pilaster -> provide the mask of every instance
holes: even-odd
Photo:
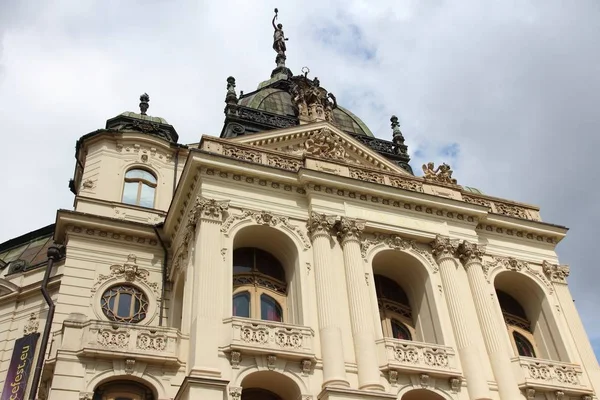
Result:
[[[596,393],[600,393],[600,367],[590,342],[576,308],[567,284],[567,278],[570,273],[570,268],[566,265],[560,265],[554,264],[544,261],[542,266],[545,274],[552,283],[561,308],[573,338],[584,368],[586,371],[591,384]]]
[[[431,244],[434,256],[438,263],[446,300],[459,354],[467,382],[467,388],[470,398],[476,400],[491,399],[489,390],[484,372],[476,346],[471,339],[471,335],[476,327],[465,318],[464,305],[467,301],[466,296],[460,289],[457,273],[457,268],[459,264],[456,254],[458,247],[458,242],[439,234]]]
[[[506,341],[503,336],[505,331],[504,327],[499,325],[492,311],[493,309],[488,289],[488,284],[483,271],[482,260],[484,249],[479,245],[463,241],[457,249],[459,257],[465,267],[482,333],[494,375],[496,379],[501,399],[517,399],[524,398],[518,387],[518,383],[512,371],[512,367],[509,357],[509,350],[506,346]]]
[[[191,270],[193,270],[192,309],[190,332],[190,356],[188,366],[189,376],[220,377],[221,373],[218,367],[218,359],[219,335],[222,324],[221,319],[223,284],[221,280],[222,260],[220,253],[221,236],[220,229],[225,213],[228,208],[228,201],[219,201],[198,197],[191,212],[190,223],[196,226],[196,235]]]
[[[335,222],[335,217],[312,212],[309,219],[307,226],[313,245],[313,252],[316,287],[317,306],[323,368],[323,387],[348,387],[349,384],[346,377],[341,326],[338,318],[337,301],[334,291],[330,290],[335,283],[336,278],[329,261],[332,257],[331,243],[332,239],[331,233]]]
[[[357,360],[359,389],[370,390],[385,390],[380,381],[380,374],[378,366],[377,353],[370,312],[368,293],[366,289],[360,245],[361,235],[365,225],[365,221],[343,217],[336,226],[343,251],[347,288],[349,299],[351,323],[355,352]]]

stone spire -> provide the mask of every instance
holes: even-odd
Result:
[[[392,141],[394,144],[394,151],[401,159],[396,163],[404,169],[412,174],[413,174],[412,169],[409,164],[410,158],[408,154],[407,148],[404,137],[400,129],[400,125],[397,116],[393,115],[390,119],[391,123],[391,127],[393,132],[393,136]]]
[[[141,115],[147,115],[147,111],[149,107],[149,103],[150,99],[148,94],[147,93],[143,93],[140,97],[140,101],[139,108],[140,106]]]
[[[236,85],[235,82],[235,78],[231,76],[227,78],[227,94],[225,100],[226,104],[236,104],[238,103],[238,99],[235,90]]]

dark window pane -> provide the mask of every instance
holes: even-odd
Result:
[[[122,203],[131,204],[135,205],[137,201],[137,196],[139,183],[137,182],[125,182],[124,187]]]
[[[278,303],[274,299],[262,293],[261,298],[261,319],[266,320],[273,321],[282,322],[282,310]]]
[[[375,275],[375,282],[377,297],[386,299],[408,306],[410,306],[407,295],[401,287],[393,280],[388,278],[381,275]]]
[[[131,294],[127,293],[120,293],[118,301],[118,307],[117,314],[119,317],[126,318],[130,316],[131,314],[131,306],[132,298]]]
[[[142,183],[141,186],[141,192],[139,205],[145,207],[152,208],[154,205],[155,189],[147,185]]]
[[[258,271],[268,276],[283,282],[285,282],[285,273],[281,264],[274,256],[269,253],[259,249],[255,249],[256,259],[256,267]]]
[[[254,259],[253,248],[240,248],[233,251],[233,273],[248,273],[252,271]]]
[[[520,356],[536,358],[535,352],[531,343],[522,335],[517,332],[513,332],[513,335],[518,352]]]
[[[405,325],[400,322],[396,320],[392,320],[391,323],[392,327],[392,331],[393,337],[397,339],[408,340],[412,340],[411,334],[409,330]]]
[[[245,292],[237,294],[233,297],[233,316],[248,318],[250,317],[250,297],[248,292]]]
[[[525,312],[520,303],[511,296],[503,291],[498,290],[496,291],[500,305],[502,311],[524,319],[528,320]]]

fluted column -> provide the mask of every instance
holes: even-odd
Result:
[[[371,390],[385,390],[380,381],[380,374],[378,366],[377,352],[372,324],[373,320],[370,314],[370,303],[367,291],[360,247],[360,238],[365,225],[364,221],[343,217],[337,226],[338,234],[343,250],[347,290],[349,298],[351,324],[358,371],[358,381],[360,389]]]
[[[462,292],[458,281],[457,270],[459,263],[455,256],[458,247],[458,243],[440,235],[430,244],[433,248],[433,254],[438,263],[448,309],[459,355],[467,383],[467,389],[471,400],[491,399],[487,382],[477,349],[471,338],[474,327],[469,324],[464,311],[464,306],[467,300]]]
[[[592,347],[572,298],[566,279],[570,273],[570,267],[565,265],[550,264],[544,260],[543,267],[544,272],[553,284],[554,289],[570,331],[581,359],[583,366],[587,373],[592,386],[596,393],[600,393],[600,367]]]
[[[335,273],[331,266],[332,251],[331,246],[331,232],[335,222],[335,217],[312,212],[308,224],[308,228],[313,244],[313,249],[319,328],[323,368],[323,387],[332,386],[349,386],[346,376],[342,337],[342,332],[338,316],[339,302],[336,296],[336,291],[331,289],[336,285]]]
[[[222,323],[222,296],[224,292],[222,286],[222,258],[220,254],[220,229],[224,214],[228,207],[228,201],[218,201],[199,197],[196,201],[191,220],[196,220],[196,233],[195,246],[193,254],[193,279],[192,320],[190,328],[190,357],[188,365],[190,375],[220,377],[218,361],[219,336]]]
[[[500,395],[501,400],[510,400],[524,398],[518,387],[517,381],[513,372],[509,356],[510,353],[505,338],[505,328],[499,324],[493,313],[494,308],[489,294],[488,283],[484,275],[482,263],[483,252],[481,246],[464,241],[458,246],[458,253],[466,271],[482,333]]]

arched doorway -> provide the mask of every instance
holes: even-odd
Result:
[[[401,400],[445,400],[443,397],[433,392],[426,389],[417,389],[408,392],[402,396]]]

